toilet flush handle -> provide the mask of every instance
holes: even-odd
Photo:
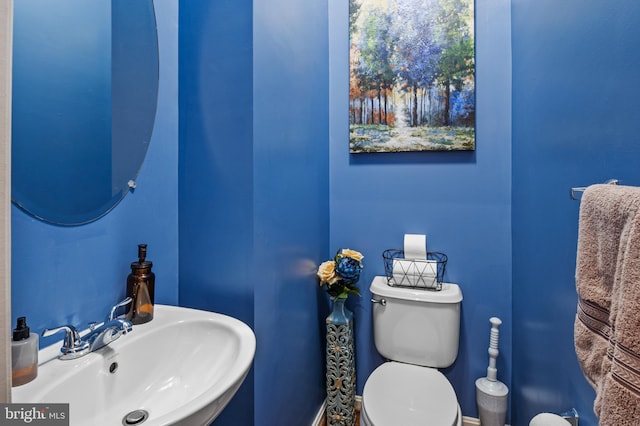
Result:
[[[378,300],[373,298],[371,298],[371,302],[375,304],[378,303],[382,305],[382,306],[386,306],[386,299],[383,298]]]

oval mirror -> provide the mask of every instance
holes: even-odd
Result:
[[[12,99],[12,202],[40,220],[60,225],[79,225],[96,220],[112,209],[132,188],[150,142],[156,112],[158,83],[158,49],[153,0],[22,0],[14,2],[13,88]]]

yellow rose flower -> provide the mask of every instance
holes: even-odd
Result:
[[[335,261],[331,260],[324,262],[319,266],[317,274],[320,279],[321,284],[325,284],[330,285],[334,283],[340,279],[335,272]]]
[[[341,255],[345,257],[349,257],[359,262],[363,259],[363,255],[359,252],[354,250],[348,249],[342,249]]]

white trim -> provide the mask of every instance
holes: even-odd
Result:
[[[11,327],[11,225],[11,188],[10,184],[11,172],[11,85],[12,59],[13,5],[13,0],[0,0],[0,162],[0,304],[0,402],[10,402],[11,396],[11,350],[9,342],[9,338]]]
[[[480,426],[480,422],[479,419],[465,416],[463,416],[463,426]]]
[[[321,426],[323,423],[323,418],[324,420],[327,404],[326,399],[325,399],[322,404],[316,416],[311,424],[311,426]]]

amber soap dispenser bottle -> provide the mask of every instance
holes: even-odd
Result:
[[[154,297],[155,275],[151,270],[152,266],[152,262],[146,260],[147,248],[147,244],[138,244],[138,261],[131,263],[131,272],[127,279],[127,296],[132,297],[132,302],[129,306],[129,310],[126,316],[133,324],[142,324],[152,320],[154,312]]]

